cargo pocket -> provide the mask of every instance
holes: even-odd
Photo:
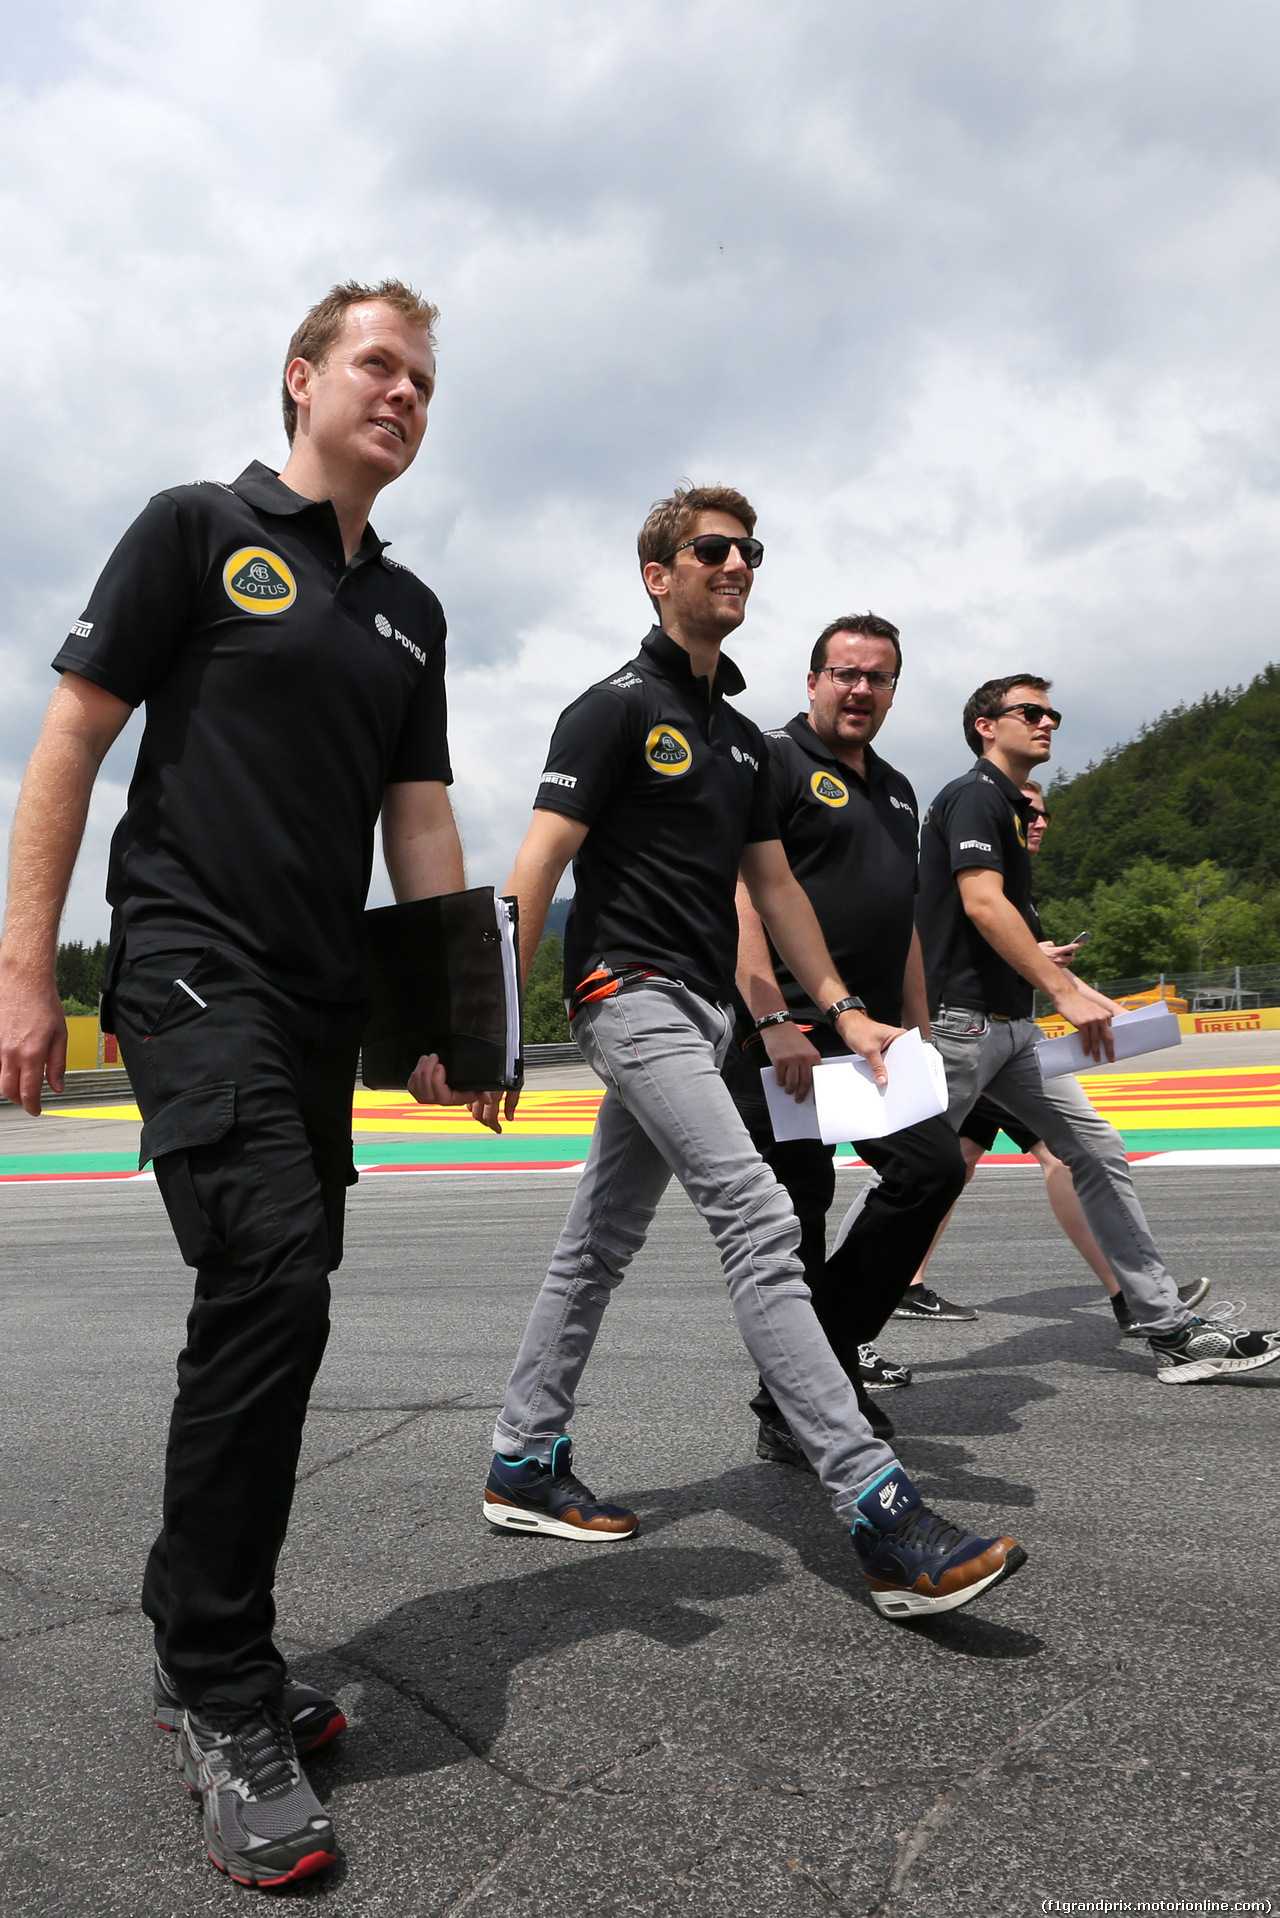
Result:
[[[236,1127],[236,1087],[234,1081],[193,1089],[165,1103],[141,1129],[140,1167],[153,1160],[157,1180],[184,1262],[194,1267],[267,1250],[283,1238],[283,1227],[260,1169]]]

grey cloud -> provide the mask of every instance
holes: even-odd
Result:
[[[833,611],[870,604],[903,623],[909,669],[884,745],[928,791],[964,763],[956,713],[977,680],[1031,657],[1057,676],[1068,763],[1079,764],[1164,705],[1253,672],[1276,651],[1276,307],[1280,28],[1265,0],[976,4],[637,0],[609,10],[595,0],[384,2],[366,15],[334,0],[238,1],[212,18],[145,4],[66,6],[10,46],[0,315],[17,352],[3,394],[0,776],[10,788],[46,695],[46,664],[115,536],[158,486],[284,456],[274,393],[285,339],[303,306],[335,277],[402,270],[441,302],[441,384],[420,463],[374,515],[396,555],[432,580],[450,618],[459,807],[477,877],[500,879],[520,831],[555,711],[634,647],[649,619],[634,567],[634,532],[650,501],[682,475],[741,483],[759,506],[768,555],[739,646],[753,715],[772,722],[798,706],[807,644]],[[77,878],[75,928],[93,931],[106,830],[103,802]]]

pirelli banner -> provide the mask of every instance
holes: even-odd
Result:
[[[1280,1030],[1280,1007],[1267,1007],[1178,1013],[1179,1028],[1184,1035]],[[1060,1016],[1054,1015],[1037,1021],[1048,1037],[1057,1037],[1073,1029]]]

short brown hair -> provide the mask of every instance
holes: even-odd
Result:
[[[994,718],[998,716],[1010,691],[1018,687],[1025,686],[1048,694],[1052,683],[1035,673],[1016,673],[986,682],[971,695],[964,708],[963,721],[964,736],[973,753],[980,758],[984,756],[985,742],[973,723],[977,717]]]
[[[902,654],[899,638],[899,629],[886,620],[868,611],[865,615],[842,616],[829,624],[818,637],[811,656],[810,671],[816,674],[826,665],[828,641],[839,632],[885,639],[893,645],[895,653],[895,675],[900,674],[902,665]]]
[[[748,535],[754,532],[756,513],[743,495],[732,488],[719,486],[676,488],[671,497],[654,502],[638,536],[637,547],[641,567],[652,561],[665,561],[688,536],[699,515],[708,512],[720,512],[739,520]]]
[[[285,369],[299,357],[318,369],[323,367],[330,351],[342,332],[348,307],[380,301],[427,334],[433,348],[435,344],[434,328],[439,316],[437,308],[425,300],[416,290],[397,279],[386,279],[375,285],[364,285],[352,280],[334,286],[305,316],[293,334],[286,354]],[[287,439],[292,446],[297,426],[297,405],[282,378],[282,408]]]

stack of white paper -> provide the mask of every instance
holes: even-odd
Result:
[[[1114,1016],[1111,1022],[1115,1060],[1132,1057],[1182,1044],[1177,1015],[1162,1002]],[[1097,1064],[1086,1049],[1078,1033],[1072,1032],[1063,1036],[1042,1041],[1035,1049],[1042,1080],[1090,1069]],[[1108,1063],[1104,1050],[1101,1065],[1104,1070]]]
[[[776,1141],[819,1137],[827,1145],[883,1137],[946,1111],[948,1100],[944,1065],[940,1054],[913,1029],[894,1041],[884,1053],[889,1086],[879,1089],[866,1062],[853,1056],[829,1060],[813,1068],[813,1092],[799,1102],[778,1085],[772,1064],[762,1069],[762,1080]]]

